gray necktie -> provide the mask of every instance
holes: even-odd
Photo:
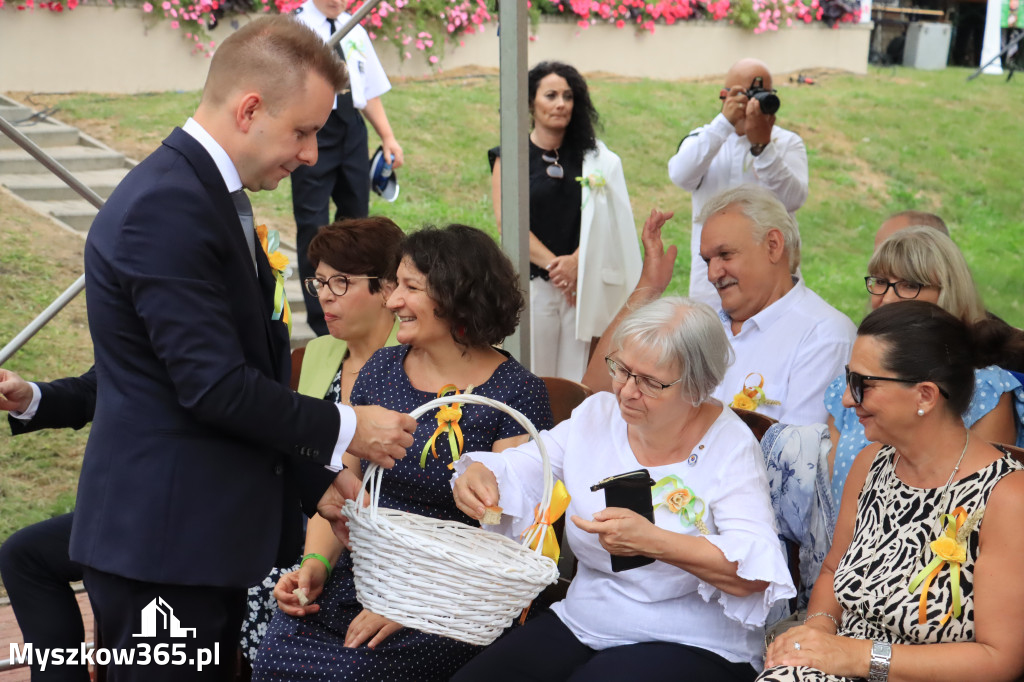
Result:
[[[256,268],[255,245],[255,230],[253,209],[250,201],[243,188],[230,193],[243,228],[243,232],[248,246],[248,251],[253,263]]]

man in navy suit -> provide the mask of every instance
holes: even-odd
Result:
[[[94,345],[97,392],[94,422],[84,457],[71,540],[71,558],[81,564],[105,647],[137,651],[134,665],[111,665],[109,679],[224,679],[229,674],[244,609],[246,588],[262,579],[278,557],[293,559],[298,547],[300,509],[340,521],[340,504],[357,493],[352,473],[326,469],[347,451],[388,467],[413,443],[414,419],[376,407],[352,408],[298,395],[288,389],[289,347],[285,324],[272,318],[275,279],[266,256],[252,234],[251,205],[242,190],[272,189],[296,167],[316,163],[316,133],[328,117],[336,92],[345,85],[344,67],[322,40],[288,16],[252,21],[225,40],[215,54],[197,113],[122,181],[92,224],[85,249],[87,308]],[[145,645],[186,646],[185,665],[138,666]],[[196,672],[192,653],[218,647],[220,665]]]

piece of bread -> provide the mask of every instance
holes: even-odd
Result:
[[[496,525],[501,522],[502,508],[497,506],[487,507],[483,516],[480,522],[484,525]]]
[[[305,590],[302,588],[298,588],[293,591],[293,595],[295,595],[298,599],[300,606],[303,607],[310,603]]]

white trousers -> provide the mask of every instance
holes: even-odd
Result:
[[[586,370],[590,343],[577,340],[575,336],[576,309],[568,304],[559,289],[547,281],[538,277],[530,280],[531,329],[531,372],[540,377],[555,376],[579,382]]]

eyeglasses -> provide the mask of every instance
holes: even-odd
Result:
[[[929,285],[908,281],[899,281],[891,282],[884,278],[872,276],[867,276],[864,278],[866,287],[869,293],[876,296],[884,296],[891,287],[893,289],[897,297],[908,300],[917,298],[922,288]]]
[[[554,149],[550,153],[546,152],[542,153],[541,159],[549,164],[546,169],[546,172],[549,177],[556,179],[562,179],[564,176],[564,171],[559,162],[558,150]]]
[[[658,398],[663,390],[682,381],[682,377],[671,383],[664,384],[657,380],[647,376],[634,374],[609,356],[605,357],[610,376],[617,383],[626,383],[631,378],[633,378],[639,391],[643,394],[649,397]]]
[[[346,295],[351,279],[380,279],[375,276],[358,276],[334,275],[326,280],[316,277],[309,277],[304,280],[304,285],[306,290],[311,296],[318,297],[320,293],[325,286],[336,296],[340,297]]]
[[[853,401],[858,405],[862,403],[865,386],[864,381],[887,381],[912,384],[917,384],[928,379],[910,379],[891,377],[883,377],[863,375],[852,371],[845,365],[846,382],[851,394]],[[942,396],[948,399],[948,393],[940,386],[937,387]]]

